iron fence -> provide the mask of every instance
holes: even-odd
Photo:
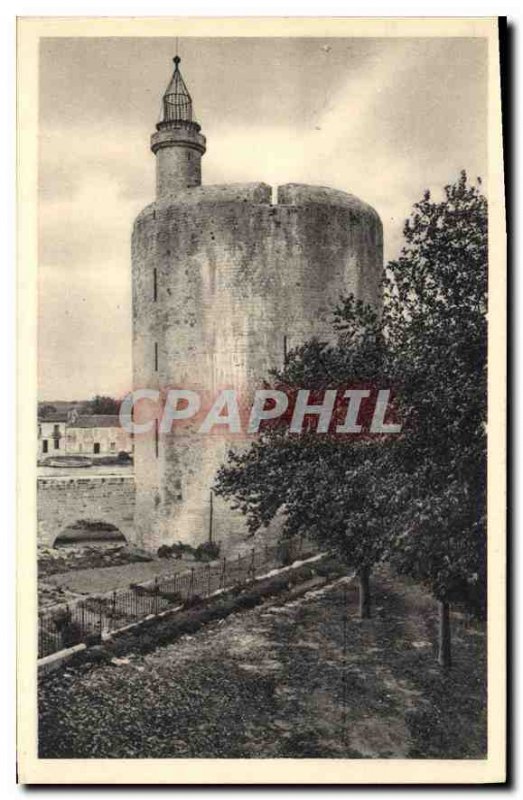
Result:
[[[187,607],[198,598],[204,599],[219,591],[246,584],[269,570],[298,559],[304,554],[301,538],[286,543],[285,549],[279,544],[252,549],[249,553],[231,558],[224,558],[206,564],[137,584],[131,584],[127,590],[119,589],[107,594],[90,595],[67,604],[57,605],[40,610],[38,622],[38,658],[81,643],[93,644],[102,640],[102,636],[168,610]]]

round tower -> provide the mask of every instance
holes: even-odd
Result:
[[[278,187],[277,203],[271,203],[271,188],[263,183],[201,186],[200,162],[206,142],[192,116],[192,103],[175,58],[175,72],[163,100],[163,117],[151,142],[157,159],[158,197],[137,216],[132,234],[134,388],[186,388],[213,399],[221,389],[234,388],[239,396],[246,399],[267,379],[270,369],[282,367],[286,352],[314,336],[327,340],[333,337],[332,315],[342,296],[352,293],[359,299],[378,306],[383,262],[381,221],[375,210],[352,195],[325,187],[290,184]],[[211,493],[216,473],[231,446],[244,447],[252,441],[241,435],[224,436],[222,431],[202,434],[191,424],[135,437],[136,543],[151,550],[180,540],[195,545],[211,537],[225,548],[246,533],[243,516]]]
[[[156,156],[156,181],[157,197],[161,198],[177,190],[190,188],[201,185],[201,158],[206,149],[206,139],[200,132],[200,127],[192,118],[192,100],[179,69],[180,59],[177,55],[173,60],[175,65],[173,76],[163,96],[161,121],[156,124],[157,131],[151,135],[151,150]]]

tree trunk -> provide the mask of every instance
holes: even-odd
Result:
[[[438,661],[441,667],[448,669],[451,665],[451,641],[450,618],[450,607],[448,602],[444,601],[439,601],[439,622]]]
[[[369,566],[364,566],[358,571],[359,583],[359,614],[361,619],[370,618],[371,614],[370,576],[371,571]]]

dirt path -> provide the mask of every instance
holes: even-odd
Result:
[[[455,667],[448,677],[435,664],[435,605],[416,588],[381,577],[377,582],[375,614],[373,620],[358,620],[355,586],[342,582],[284,605],[268,603],[252,611],[237,614],[147,656],[131,656],[120,663],[54,677],[41,688],[40,757],[204,757],[415,758],[483,757],[485,744],[484,634],[478,626],[466,626],[464,619],[455,619]]]

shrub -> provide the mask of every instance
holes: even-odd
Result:
[[[84,640],[87,647],[91,647],[96,645],[100,643],[101,639],[100,634],[91,633],[86,636]]]
[[[195,549],[191,546],[180,541],[177,543],[172,545],[171,552],[172,556],[177,559],[181,559],[186,552],[189,555],[193,555]]]
[[[84,632],[81,626],[72,620],[71,612],[69,608],[65,608],[60,610],[53,616],[53,622],[56,629],[60,634],[63,646],[65,648],[71,647],[80,643],[84,640]]]
[[[290,582],[288,576],[282,575],[269,580],[268,585],[269,591],[270,589],[270,594],[274,594],[284,590],[288,589]]]
[[[163,558],[170,558],[181,559],[185,553],[200,560],[204,559],[198,559],[197,555],[198,549],[196,551],[192,546],[181,542],[170,545],[162,545],[158,548],[157,553],[158,557]]]
[[[307,565],[300,570],[300,580],[309,580],[315,577],[317,575],[312,567],[312,566]]]
[[[71,623],[71,613],[69,608],[63,608],[58,610],[53,617],[53,622],[57,631],[61,632],[67,625]]]
[[[334,559],[329,558],[327,559],[315,562],[313,568],[315,574],[321,577],[327,577],[347,575],[350,574],[349,568],[344,564]]]
[[[206,562],[212,561],[218,559],[220,552],[220,545],[213,542],[204,542],[198,546],[194,552],[194,556],[197,561]]]
[[[182,596],[180,592],[172,592],[164,591],[160,592],[160,596],[170,602],[170,603],[177,604],[182,602]]]
[[[196,594],[190,597],[189,597],[184,601],[183,605],[183,609],[188,609],[202,605],[203,601],[202,597]]]
[[[110,662],[112,657],[113,657],[113,653],[102,646],[98,645],[91,648],[86,652],[85,661],[94,665],[99,664],[106,664]]]
[[[84,635],[82,627],[78,624],[74,622],[71,622],[64,626],[61,631],[61,637],[64,648],[69,648],[81,643],[84,639]]]
[[[206,624],[216,618],[215,610],[211,608],[203,608],[198,611],[196,616],[193,621],[197,624],[198,628]]]
[[[288,566],[292,564],[294,560],[294,549],[291,540],[283,540],[278,543],[277,553],[277,557],[280,562],[283,566]]]
[[[254,594],[246,594],[248,595],[239,596],[236,604],[239,609],[246,609],[253,608],[261,602],[261,598]]]
[[[116,657],[120,657],[126,654],[129,650],[129,643],[126,637],[114,637],[116,638],[105,647],[109,647],[112,655]]]
[[[142,632],[138,637],[138,644],[140,652],[149,652],[155,650],[158,646],[158,635],[154,633]]]

